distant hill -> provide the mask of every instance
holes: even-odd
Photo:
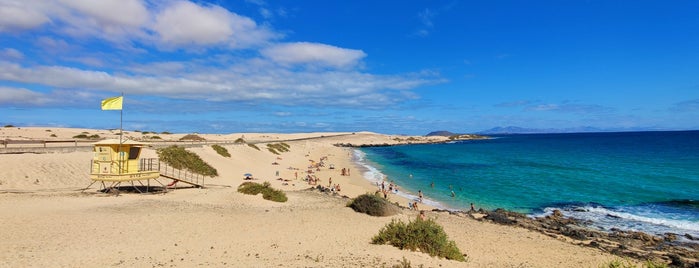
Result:
[[[541,133],[552,133],[550,132],[555,130],[553,129],[543,129],[525,128],[513,126],[509,126],[505,127],[496,127],[478,132],[478,134],[520,134]],[[554,131],[557,132],[559,131]]]
[[[434,131],[429,133],[425,136],[444,136],[448,137],[452,136],[457,135],[457,134],[447,131]]]

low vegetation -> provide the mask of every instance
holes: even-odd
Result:
[[[263,199],[278,202],[286,202],[288,199],[284,192],[280,190],[272,188],[270,182],[265,182],[261,184],[253,182],[243,182],[238,188],[238,192],[245,194],[252,195],[256,195],[262,192],[263,196]]]
[[[211,146],[219,155],[226,157],[231,157],[231,156],[227,149],[219,145],[215,144]]]
[[[205,141],[205,138],[202,137],[195,134],[188,134],[179,139],[181,141]]]
[[[486,136],[471,134],[460,134],[458,135],[453,135],[448,137],[450,141],[451,140],[460,140],[477,139],[484,139],[488,138]]]
[[[418,250],[422,252],[427,253],[431,256],[436,256],[458,261],[466,261],[466,259],[456,245],[454,241],[448,239],[448,237],[443,228],[431,219],[425,220],[418,219],[408,222],[407,224],[399,220],[394,220],[382,228],[377,235],[372,238],[372,244],[389,244],[402,249],[408,249],[412,251]]]
[[[252,148],[256,149],[256,150],[260,151],[260,148],[254,144],[250,143],[247,144],[247,145]]]
[[[217,170],[204,161],[195,153],[185,150],[185,148],[176,146],[169,146],[169,147],[158,149],[157,153],[161,161],[177,169],[182,169],[207,176],[218,176]]]
[[[77,135],[72,137],[78,139],[98,139],[101,137],[97,134],[89,135],[88,137],[87,133]]]
[[[274,144],[267,144],[267,149],[272,153],[278,155],[282,152],[288,152],[290,151],[290,147],[288,144],[284,143],[276,143]]]
[[[246,142],[242,137],[237,139],[234,142],[234,144],[246,144]]]
[[[57,137],[57,135],[55,134],[51,134],[50,137]]]
[[[9,124],[4,126],[6,128],[13,128],[16,126]]]
[[[164,132],[159,133],[164,135],[173,134],[167,131],[162,131]]]
[[[367,214],[373,216],[390,216],[398,214],[401,210],[393,204],[392,204],[385,199],[373,194],[363,194],[353,199],[347,206],[353,209],[354,211]]]

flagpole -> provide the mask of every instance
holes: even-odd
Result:
[[[123,95],[124,97],[123,91],[121,95],[122,99],[122,106],[120,110],[120,123],[119,142],[120,140],[119,147],[119,174],[122,174],[123,166],[123,154],[122,150],[123,138]]]

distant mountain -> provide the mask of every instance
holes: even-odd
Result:
[[[598,128],[586,126],[582,127],[568,128],[561,129],[555,128],[542,129],[532,128],[525,128],[513,126],[508,126],[506,127],[497,127],[482,131],[478,132],[478,134],[526,134],[549,133],[572,133],[593,132],[597,132],[614,131],[612,130],[605,130]]]
[[[456,135],[457,134],[447,131],[434,131],[429,133],[425,136],[444,136],[448,137]]]

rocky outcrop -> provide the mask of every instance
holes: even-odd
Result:
[[[607,231],[601,231],[587,227],[585,223],[575,219],[564,217],[560,211],[556,210],[549,216],[537,218],[532,218],[520,213],[499,209],[491,211],[481,211],[472,213],[449,211],[450,214],[464,216],[468,215],[472,218],[512,226],[516,226],[539,232],[551,237],[578,245],[597,248],[610,253],[624,257],[630,257],[642,261],[650,260],[665,263],[672,267],[699,267],[699,243],[679,242],[680,235],[670,233],[660,236],[639,232],[614,229]],[[482,217],[473,217],[475,213],[486,214]],[[684,235],[685,238],[690,240],[697,239],[691,236]]]

